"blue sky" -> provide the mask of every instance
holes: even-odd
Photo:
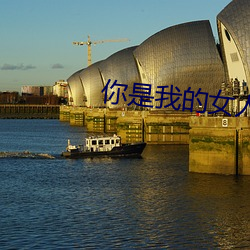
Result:
[[[20,91],[22,85],[53,85],[56,80],[66,79],[76,71],[87,66],[87,46],[73,46],[72,41],[86,41],[89,33],[91,40],[103,40],[129,38],[130,42],[105,43],[92,46],[92,63],[104,59],[116,52],[127,47],[138,45],[152,35],[161,30],[180,23],[201,20],[210,20],[215,38],[217,37],[216,16],[232,0],[107,0],[0,0],[0,91]]]

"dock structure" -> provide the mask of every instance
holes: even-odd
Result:
[[[148,111],[137,111],[115,110],[96,108],[91,108],[61,106],[60,111],[60,120],[68,122],[73,126],[85,126],[88,132],[105,133],[115,133],[119,135],[124,143],[144,141],[148,144],[168,144],[189,145],[189,171],[199,173],[234,175],[250,175],[250,117],[215,117],[195,116],[195,114],[186,114],[182,112],[173,114]]]
[[[58,105],[32,105],[22,104],[24,105],[18,104],[0,104],[0,119],[59,119],[59,114],[60,106]]]
[[[188,144],[189,140],[189,116],[191,115],[181,113],[177,114],[172,114],[158,113],[150,111],[137,111],[115,110],[96,108],[89,108],[77,107],[61,106],[60,111],[60,121],[68,122],[73,126],[85,126],[89,132],[108,133],[117,133],[122,139],[123,143],[144,141],[150,144]]]
[[[250,117],[190,117],[189,147],[189,171],[191,172],[236,175],[250,175]]]

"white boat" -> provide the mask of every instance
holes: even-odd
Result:
[[[115,134],[112,136],[90,136],[85,139],[85,145],[71,145],[70,140],[68,140],[68,145],[65,152],[62,152],[62,156],[68,158],[79,158],[107,156],[113,157],[136,156],[140,156],[145,148],[146,144],[145,142],[132,143],[126,144],[121,144],[121,138]]]

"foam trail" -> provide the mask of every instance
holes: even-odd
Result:
[[[24,151],[22,152],[0,152],[0,158],[26,158],[43,159],[55,159],[55,157],[49,154],[43,153],[33,153],[28,151]]]

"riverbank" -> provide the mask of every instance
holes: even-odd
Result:
[[[0,104],[0,119],[59,119],[59,114],[60,106],[58,105],[32,105],[22,104],[24,105],[16,104]]]

